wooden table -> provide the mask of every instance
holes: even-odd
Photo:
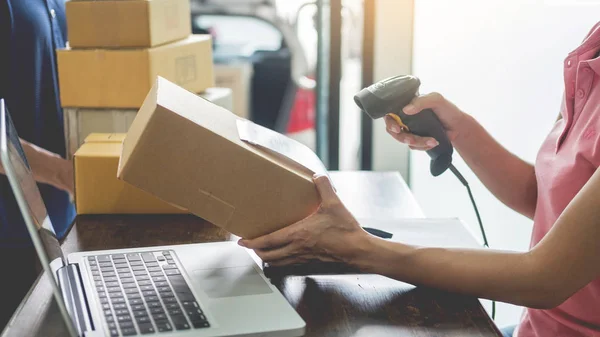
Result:
[[[376,275],[338,275],[334,276],[286,277],[275,284],[307,323],[307,336],[464,336],[502,336],[477,299],[414,286]],[[79,251],[219,241],[235,239],[228,233],[194,216],[80,216],[63,242],[64,254]],[[406,184],[397,173],[348,172],[333,172],[332,178],[343,201],[357,218],[379,217],[387,218],[424,217]],[[52,296],[49,280],[46,275],[41,275],[1,336],[66,336],[65,328]]]

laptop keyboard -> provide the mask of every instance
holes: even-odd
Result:
[[[96,291],[103,313],[111,337],[152,334],[177,330],[185,330],[206,328],[211,326],[182,275],[173,257],[174,253],[170,251],[150,252],[92,256],[88,257],[88,263],[91,270]]]

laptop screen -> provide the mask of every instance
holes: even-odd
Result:
[[[2,159],[4,171],[8,169],[4,166],[9,166],[10,173],[13,173],[9,177],[15,196],[19,198],[18,194],[21,194],[23,200],[18,200],[23,214],[24,218],[28,215],[29,219],[23,219],[27,222],[32,222],[36,228],[35,234],[39,237],[49,262],[55,261],[57,258],[63,259],[62,251],[38,188],[19,138],[13,124],[9,114],[5,109],[4,104],[0,103],[3,110],[2,117],[4,120],[2,124],[2,148],[3,154]],[[15,188],[19,189],[21,193],[15,192]],[[14,185],[16,179],[18,187]],[[7,158],[9,163],[4,163]]]

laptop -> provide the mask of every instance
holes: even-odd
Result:
[[[71,336],[133,336],[137,335],[180,336],[300,336],[304,334],[305,323],[281,294],[266,278],[247,250],[232,242],[180,245],[99,251],[80,252],[64,256],[17,134],[4,103],[0,99],[0,148],[1,160],[43,268],[50,277],[56,302]]]

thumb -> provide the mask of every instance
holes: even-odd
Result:
[[[315,176],[313,179],[315,183],[317,189],[320,195],[322,200],[322,204],[326,205],[330,205],[334,203],[339,202],[339,198],[329,178],[324,175],[319,176]]]

